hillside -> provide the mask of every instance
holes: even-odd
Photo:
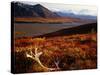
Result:
[[[47,37],[60,36],[68,35],[77,34],[81,34],[88,33],[93,31],[97,32],[97,23],[90,23],[88,24],[82,25],[70,28],[64,29],[54,32],[42,35],[38,36],[35,37]]]

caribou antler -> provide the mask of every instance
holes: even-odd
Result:
[[[48,71],[50,71],[54,70],[54,71],[59,69],[58,65],[59,63],[60,62],[55,62],[55,65],[58,67],[54,68],[49,68],[43,65],[41,62],[39,58],[41,54],[42,56],[43,52],[39,52],[37,51],[38,49],[39,48],[35,46],[35,53],[32,52],[32,47],[31,47],[29,52],[26,52],[26,57],[30,58],[36,61],[40,66]]]

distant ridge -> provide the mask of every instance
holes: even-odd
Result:
[[[61,12],[56,12],[57,14],[63,17],[69,17],[73,18],[86,19],[93,20],[97,20],[97,16],[90,15],[80,14],[76,14],[72,12],[63,12],[59,11]]]

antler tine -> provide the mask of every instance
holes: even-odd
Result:
[[[31,58],[35,60],[35,58],[27,52],[26,53],[26,57]]]
[[[59,65],[59,61],[57,57],[56,61],[54,61],[55,64],[58,71],[60,69]]]
[[[35,50],[35,54],[39,53],[37,52],[38,48],[35,44],[34,48]]]
[[[32,52],[32,48],[31,47],[29,52],[30,53],[26,52],[26,57],[28,57],[36,61],[40,66],[48,71],[52,71],[60,69],[59,68],[58,66],[59,62],[58,61],[56,62],[55,63],[57,67],[55,68],[49,68],[43,65],[39,58],[41,54],[42,56],[43,52],[38,52],[37,49],[38,51],[38,47],[35,46],[35,53]]]

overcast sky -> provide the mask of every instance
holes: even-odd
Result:
[[[75,14],[83,14],[90,15],[97,16],[97,7],[95,6],[82,5],[78,5],[66,4],[60,4],[56,3],[58,4],[50,3],[42,3],[30,2],[26,2],[24,1],[23,3],[34,5],[36,4],[40,4],[49,9],[49,10],[56,11],[69,12],[73,12]]]

